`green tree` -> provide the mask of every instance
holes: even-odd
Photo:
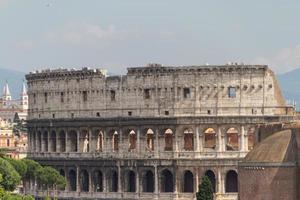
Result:
[[[0,158],[0,174],[2,174],[2,176],[3,180],[0,182],[0,186],[5,190],[9,191],[13,191],[20,182],[21,178],[20,176],[13,166],[6,160],[2,158]]]
[[[22,160],[20,160],[12,159],[8,157],[4,157],[5,161],[6,160],[12,165],[22,178],[24,178],[27,172],[27,167],[26,163]]]
[[[22,161],[26,164],[27,168],[25,175],[25,178],[30,179],[32,179],[37,178],[39,170],[43,167],[39,164],[39,163],[33,160],[29,159],[22,159]]]
[[[59,172],[55,169],[51,167],[47,166],[46,167],[40,168],[38,172],[38,178],[43,185],[47,187],[48,190],[51,187],[55,188],[58,187],[62,188],[65,187],[65,178],[59,174]]]
[[[206,176],[204,176],[201,181],[201,185],[200,183],[198,187],[198,192],[196,194],[197,200],[213,200],[213,192],[212,185],[208,177]]]

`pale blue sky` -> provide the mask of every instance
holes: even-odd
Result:
[[[229,61],[262,64],[269,64],[277,72],[284,72],[300,66],[300,1],[292,0],[285,1],[267,0],[263,1],[221,0],[202,1],[198,0],[113,0],[103,1],[99,0],[0,0],[0,68],[10,68],[25,71],[49,67],[61,67],[80,68],[84,66],[104,68],[115,74],[124,73],[127,67],[144,65],[150,62],[161,63],[165,65],[216,64],[223,64]]]

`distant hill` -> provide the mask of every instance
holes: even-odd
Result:
[[[294,100],[297,102],[297,106],[298,112],[300,109],[300,68],[294,70],[277,76],[284,96],[285,96],[286,100],[290,100],[290,101]]]
[[[287,100],[295,100],[297,103],[298,110],[300,110],[300,68],[297,69],[283,74],[281,74],[277,75],[283,94]],[[1,69],[0,67],[0,94],[2,94],[3,87],[5,83],[6,79],[7,80],[9,84],[10,90],[13,96],[13,98],[18,98],[20,94],[22,86],[22,82],[25,77],[25,73],[20,71],[5,69]]]
[[[2,95],[4,85],[7,80],[8,82],[10,91],[14,99],[17,98],[19,98],[21,91],[22,87],[22,83],[25,78],[25,73],[19,71],[7,69],[1,69],[0,67],[0,95]]]

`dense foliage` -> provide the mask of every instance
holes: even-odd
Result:
[[[213,192],[212,185],[208,177],[206,176],[204,176],[201,181],[201,185],[200,183],[199,186],[197,194],[196,193],[197,200],[213,200]]]
[[[21,177],[20,176],[13,166],[13,165],[10,164],[9,161],[5,160],[4,158],[0,158],[0,174],[1,174],[3,179],[0,183],[0,187],[1,187],[5,190],[9,191],[13,191],[20,182],[21,181]]]

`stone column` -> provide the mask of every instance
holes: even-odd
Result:
[[[199,178],[199,172],[198,168],[196,168],[195,179],[195,189],[194,193],[197,192],[198,192]]]
[[[51,138],[52,133],[52,129],[48,129],[47,132],[48,130],[47,139],[48,144],[47,147],[48,147],[47,152],[52,152],[52,149],[51,149],[53,145]]]
[[[92,172],[91,168],[88,172],[89,176],[89,192],[93,192],[93,181],[92,176]]]
[[[196,135],[196,152],[199,152],[200,150],[200,145],[199,130],[199,126],[197,126],[195,127]]]
[[[224,136],[223,138],[221,127],[218,127],[217,132],[217,138],[218,152],[220,152],[224,151],[224,146],[225,144],[223,140],[224,140]]]
[[[155,185],[154,192],[157,196],[159,192],[159,190],[158,186],[159,188],[158,183],[159,178],[158,173],[157,164],[155,164],[154,166],[155,172],[155,176],[154,174],[155,178]]]
[[[95,138],[93,138],[93,136],[91,128],[89,128],[88,131],[88,152],[95,152],[96,148],[95,149],[95,144],[94,141],[95,143]]]
[[[122,130],[120,127],[119,134],[119,140],[118,144],[119,148],[118,152],[124,152],[128,151],[128,144],[124,145],[126,146],[126,148],[122,148],[124,147],[123,144],[123,139]]]
[[[78,165],[76,168],[76,192],[80,192],[81,191],[80,184],[80,169]]]
[[[142,157],[140,156],[141,150],[140,137],[140,128],[138,128],[137,131],[137,147],[138,157]]]
[[[156,129],[155,132],[155,146],[154,144],[155,157],[158,158],[159,156],[159,146],[160,148],[159,143],[159,129]]]
[[[136,193],[139,194],[140,193],[140,189],[139,184],[140,186],[139,182],[140,184],[139,177],[139,173],[137,168],[136,173]]]
[[[240,149],[243,153],[246,149],[245,146],[245,129],[243,125],[241,127],[240,142]]]
[[[106,176],[107,172],[106,174],[104,170],[100,170],[102,171],[103,181],[102,180],[103,188],[103,192],[108,192],[107,185],[107,177]]]
[[[65,176],[66,186],[65,187],[65,191],[68,191],[69,189],[69,175],[68,170],[65,166],[64,168]]]
[[[120,161],[118,164],[118,192],[121,193],[122,193],[122,189],[121,176],[121,170]]]
[[[81,130],[77,130],[77,152],[82,152],[81,145],[80,131]]]
[[[56,152],[62,152],[61,149],[60,144],[61,144],[60,140],[61,141],[60,135],[60,131],[56,130],[57,131],[56,134]]]
[[[66,135],[66,152],[70,152],[70,145],[71,147],[69,137],[69,132],[67,129],[65,133]]]
[[[222,176],[221,169],[218,169],[217,174],[218,172],[217,177],[217,191],[216,192],[220,194],[223,193],[223,189],[222,185],[223,185],[222,181],[222,177],[220,176]]]
[[[108,144],[109,146],[107,138],[107,134],[106,130],[103,130],[103,134],[102,145],[103,143],[102,148],[102,152],[106,152],[108,148]]]
[[[177,155],[179,150],[178,145],[178,138],[179,132],[178,134],[178,129],[175,129],[174,133],[175,135],[175,152],[177,157]]]

